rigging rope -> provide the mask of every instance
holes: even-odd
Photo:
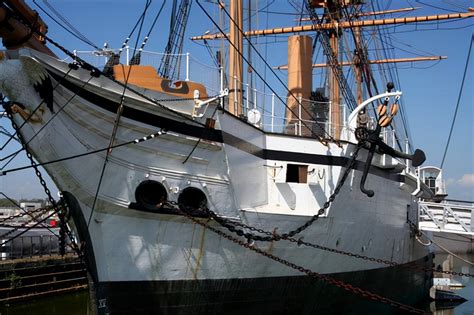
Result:
[[[467,71],[470,58],[471,50],[474,39],[474,34],[472,34],[469,48],[466,60],[466,62],[462,79],[460,90],[458,96],[457,102],[449,134],[445,149],[440,167],[442,169],[444,164],[447,152],[450,142],[457,115],[458,110],[460,103]]]
[[[37,0],[33,0],[33,3],[44,13],[49,17],[56,23],[65,30],[73,36],[90,46],[98,50],[100,50],[101,49],[97,46],[84,35],[79,31],[61,15],[58,11],[54,9],[54,7],[45,0],[43,0],[43,1],[48,8],[60,19],[67,25],[70,29],[69,29],[58,21],[52,16],[35,1]]]
[[[291,113],[297,117],[299,116],[295,113],[269,84],[248,60],[241,51],[237,48],[235,44],[231,42],[227,35],[219,25],[215,21],[204,8],[198,0],[196,2],[202,10],[219,31],[227,40],[233,47],[244,61],[247,63],[252,70],[259,78],[272,92]],[[237,27],[239,33],[247,40],[248,44],[252,46],[254,50],[268,68],[274,75],[277,79],[286,89],[291,97],[298,102],[298,98],[290,91],[285,83],[279,77],[274,70],[263,57],[257,49],[256,49],[240,27],[236,23],[224,7],[222,9],[229,18],[233,24]],[[333,138],[330,134],[326,132],[325,128],[320,125],[316,120],[310,112],[302,105],[302,109],[315,121],[315,125],[319,128],[333,141],[338,145],[340,145],[339,141]],[[312,136],[319,140],[323,144],[328,145],[325,139],[315,133],[312,128],[305,123],[307,122],[301,121],[303,126],[305,126],[310,131]]]
[[[109,140],[109,144],[104,161],[96,191],[92,205],[91,210],[89,217],[87,221],[87,227],[89,228],[90,223],[93,214],[95,210],[95,206],[98,199],[99,192],[101,187],[107,164],[109,160],[109,156],[112,151],[112,147],[115,140],[124,106],[125,96],[132,68],[132,66],[129,66],[127,75],[125,77],[125,73],[123,73],[125,80],[121,97],[120,98],[120,103],[117,109],[116,116],[111,136]],[[151,0],[147,0],[142,17],[137,37],[135,44],[134,51],[136,51],[144,22],[147,9],[151,2]],[[123,64],[122,66],[122,71],[125,72]]]
[[[134,55],[131,59],[135,61],[134,62],[130,62],[130,64],[140,64],[141,56],[141,54],[143,50],[156,23],[163,9],[165,4],[166,4],[166,0],[164,0],[149,30],[142,43],[140,48],[139,48],[138,52],[135,51]]]

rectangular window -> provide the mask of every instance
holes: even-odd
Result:
[[[307,183],[308,166],[307,165],[287,164],[287,167],[286,182],[301,183]]]

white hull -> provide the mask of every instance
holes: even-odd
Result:
[[[102,152],[44,166],[61,191],[68,191],[77,199],[84,223],[91,217],[89,228],[77,224],[80,217],[74,217],[79,236],[90,235],[89,253],[94,257],[89,262],[95,264],[97,282],[168,281],[219,279],[245,279],[298,276],[300,272],[252,252],[194,223],[183,215],[154,213],[128,208],[135,201],[135,189],[143,180],[153,180],[162,183],[168,191],[168,200],[175,201],[186,187],[195,187],[205,193],[209,208],[221,216],[269,231],[287,232],[303,224],[320,209],[330,196],[343,172],[355,145],[344,142],[341,148],[332,143],[326,146],[313,139],[267,134],[228,114],[218,110],[216,116],[216,130],[209,130],[129,94],[124,105],[143,114],[135,119],[123,112],[114,142],[118,144],[154,133],[161,128],[159,121],[156,127],[150,117],[160,117],[177,122],[162,135],[150,140],[113,149],[109,157],[102,180],[101,175],[106,153]],[[421,246],[414,238],[407,220],[416,221],[417,206],[411,193],[416,188],[412,177],[372,167],[367,184],[375,191],[375,197],[369,198],[360,192],[359,183],[367,151],[362,148],[356,167],[350,174],[329,210],[310,227],[295,238],[304,237],[304,241],[358,254],[394,261],[402,265],[428,256],[428,248]],[[56,88],[54,108],[57,114],[28,146],[40,163],[108,147],[117,113],[104,105],[104,99],[119,103],[121,87],[104,77],[90,79],[86,70],[78,69],[66,77],[69,83]],[[257,242],[256,247],[319,273],[329,274],[377,269],[386,265],[281,241],[277,242]],[[286,182],[288,164],[308,165],[308,183]],[[21,131],[26,142],[54,115],[46,110],[42,124],[26,124]],[[62,77],[59,63],[46,59],[44,66],[58,77]],[[228,234],[228,230],[212,220],[209,224]],[[72,93],[71,83],[82,88]],[[192,151],[199,137],[203,137],[196,149]],[[14,115],[18,124],[23,122],[20,116]],[[95,104],[89,96],[98,94]]]

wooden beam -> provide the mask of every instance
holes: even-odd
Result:
[[[406,62],[433,61],[447,59],[447,56],[428,56],[426,57],[420,57],[406,58],[392,59],[370,60],[369,63],[372,64],[399,63]],[[312,67],[315,68],[321,68],[329,66],[325,63],[319,63],[317,64],[313,64]],[[283,66],[279,66],[273,67],[273,69],[282,70],[287,70],[288,66],[286,65],[281,65]],[[353,64],[355,63],[346,61],[339,64],[341,66],[346,66],[355,65]]]
[[[244,33],[246,37],[255,36],[260,36],[273,35],[302,32],[326,30],[331,30],[337,28],[342,28],[365,27],[385,25],[416,23],[454,19],[458,19],[474,17],[474,12],[463,12],[465,13],[446,14],[414,17],[392,18],[371,20],[353,21],[348,21],[317,24],[297,26],[249,31]],[[211,40],[224,38],[230,36],[227,34],[217,33],[191,37],[191,40]]]

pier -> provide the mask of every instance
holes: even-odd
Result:
[[[452,200],[444,200],[440,202],[419,201],[419,230],[431,232],[436,245],[446,247],[455,252],[462,253],[474,253],[474,204],[467,202],[463,202]]]

